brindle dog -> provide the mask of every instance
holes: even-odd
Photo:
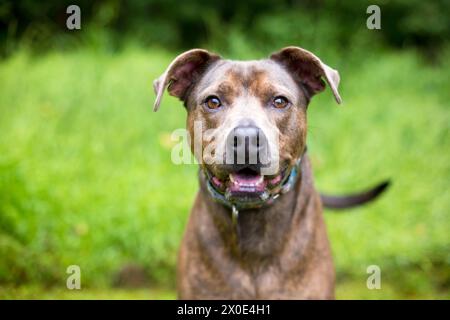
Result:
[[[181,99],[187,110],[187,127],[191,137],[191,148],[200,163],[200,186],[180,249],[178,265],[178,296],[183,299],[334,299],[335,274],[323,216],[321,195],[315,190],[310,162],[306,154],[307,114],[308,104],[313,95],[325,89],[325,81],[329,85],[338,104],[342,102],[338,89],[340,79],[338,72],[325,64],[311,52],[298,47],[288,47],[271,55],[269,59],[254,61],[230,61],[202,49],[194,49],[177,56],[161,77],[153,82],[156,93],[155,112],[159,107],[162,96],[167,87],[168,93]],[[377,196],[385,188],[385,183],[364,194],[346,198],[322,197],[331,207],[341,208],[361,204]],[[203,131],[209,131],[216,139],[194,137],[195,122],[200,123]],[[244,154],[243,161],[236,161],[240,149]],[[275,169],[266,173],[262,171],[273,165]],[[200,152],[196,151],[195,142],[201,145]],[[232,163],[216,160],[233,159]],[[205,150],[213,144],[212,153]]]

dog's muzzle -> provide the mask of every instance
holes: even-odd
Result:
[[[292,168],[287,168],[274,177],[269,178],[254,172],[250,174],[251,170],[244,168],[237,172],[233,172],[229,174],[229,178],[225,180],[221,180],[212,174],[207,168],[203,168],[202,173],[206,182],[207,188],[210,194],[215,201],[235,210],[255,209],[271,205],[279,196],[286,193],[292,189],[301,174],[301,164],[303,154]]]

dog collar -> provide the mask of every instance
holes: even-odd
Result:
[[[214,201],[232,209],[232,218],[237,220],[238,213],[240,210],[251,209],[256,209],[268,206],[270,206],[279,196],[288,192],[293,188],[299,177],[301,172],[301,162],[305,152],[306,152],[306,147],[305,150],[290,171],[288,175],[285,176],[278,191],[272,194],[268,193],[267,191],[254,201],[248,202],[231,201],[227,198],[226,193],[221,192],[214,187],[211,181],[211,176],[206,170],[202,170],[206,181],[207,189]]]

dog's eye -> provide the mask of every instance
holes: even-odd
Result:
[[[222,106],[220,99],[218,97],[214,96],[209,96],[205,101],[205,106],[210,109],[217,109]]]
[[[273,107],[278,108],[276,109],[281,109],[286,108],[289,104],[289,103],[288,99],[282,96],[278,96],[274,98],[272,103]]]

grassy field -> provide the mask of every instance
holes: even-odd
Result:
[[[170,134],[174,129],[184,127],[185,111],[175,99],[166,96],[159,114],[151,111],[154,96],[151,83],[163,70],[175,53],[131,48],[115,54],[86,49],[68,53],[50,53],[35,57],[22,50],[0,63],[0,298],[147,298],[154,299],[174,298],[176,252],[197,186],[195,165],[176,166],[170,162],[171,145]],[[367,187],[389,177],[393,185],[379,201],[363,208],[343,213],[325,212],[338,275],[337,298],[385,299],[390,298],[450,298],[450,164],[449,51],[440,66],[431,66],[413,52],[369,54],[363,58],[315,52],[341,73],[343,106],[337,108],[329,92],[314,98],[309,110],[309,152],[313,162],[318,189],[331,193],[345,193]],[[128,290],[113,287],[122,268],[130,264],[139,266],[148,278],[148,289]],[[73,264],[81,266],[83,289],[79,292],[65,291],[66,267]],[[378,265],[382,272],[382,290],[368,290],[366,286],[368,265]],[[267,53],[254,53],[252,57],[265,57]]]

